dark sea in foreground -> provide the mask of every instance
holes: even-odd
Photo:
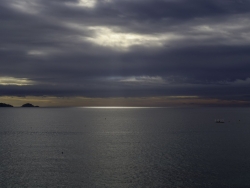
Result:
[[[117,108],[4,108],[0,108],[0,187],[75,187],[98,188],[125,188],[144,187],[155,188],[159,187],[180,188],[250,188],[250,108]],[[214,123],[217,118],[223,118],[226,123]]]

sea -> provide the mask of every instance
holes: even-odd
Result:
[[[198,107],[192,108],[117,108],[0,108],[0,187],[42,187],[107,188],[244,188],[250,188],[250,108],[202,108]],[[224,123],[215,123],[215,119],[224,119]]]

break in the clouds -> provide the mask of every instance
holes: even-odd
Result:
[[[33,82],[25,78],[21,78],[5,77],[0,77],[0,85],[15,85],[20,86],[31,85],[35,84]]]
[[[250,57],[250,1],[244,0],[139,0],[0,0],[0,96],[26,96],[81,97],[141,97],[196,96],[200,98],[207,98],[223,100],[249,101]]]

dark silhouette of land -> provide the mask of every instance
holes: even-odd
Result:
[[[14,107],[12,105],[3,103],[0,103],[0,107]]]
[[[20,107],[38,107],[40,106],[35,106],[29,103],[25,103],[27,104],[24,104]]]

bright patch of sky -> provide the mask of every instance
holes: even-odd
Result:
[[[228,19],[209,23],[209,19],[207,24],[201,23],[197,23],[194,27],[190,27],[190,31],[189,31],[192,36],[187,34],[185,38],[190,37],[190,39],[201,40],[208,40],[207,44],[211,45],[210,44],[214,45],[214,40],[212,39],[216,39],[216,43],[219,44],[219,43],[229,45],[235,44],[236,45],[249,44],[250,40],[250,36],[249,38],[250,33],[249,31],[250,19],[246,18],[242,20],[241,15],[238,16],[230,17]],[[211,43],[209,41],[210,39]]]
[[[29,52],[28,50],[28,55],[37,56],[43,56],[47,55],[47,53],[43,51],[35,50],[30,50]]]
[[[22,78],[8,77],[0,77],[0,85],[15,85],[19,86],[32,85],[34,84],[34,81],[32,81],[26,78]]]
[[[134,77],[129,77],[121,79],[120,82],[131,83],[136,83],[151,84],[161,84],[165,83],[164,79],[158,76],[154,77],[146,76],[132,76]]]
[[[119,32],[115,31],[114,29],[102,26],[97,26],[93,27],[87,27],[90,31],[94,32],[94,36],[86,38],[88,42],[89,41],[98,45],[103,46],[110,47],[116,49],[123,50],[127,50],[132,46],[138,45],[139,46],[151,47],[152,46],[157,47],[161,47],[169,41],[180,38],[178,36],[172,33],[149,34],[130,33],[121,31]]]
[[[76,3],[68,2],[65,4],[72,6],[77,6],[85,8],[95,8],[97,5],[99,1],[99,0],[78,0],[78,2]],[[100,0],[102,3],[107,3],[113,1],[111,0]]]
[[[39,6],[40,6],[37,0],[9,0],[11,1],[10,3],[12,8],[21,12],[23,12],[27,14],[35,14],[39,13]]]

